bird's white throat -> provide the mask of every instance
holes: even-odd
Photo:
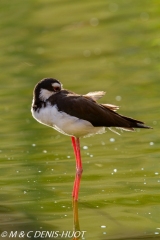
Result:
[[[44,89],[43,88],[40,90],[40,94],[39,97],[42,101],[46,101],[50,96],[54,94],[54,92],[52,91],[48,91],[50,90]]]

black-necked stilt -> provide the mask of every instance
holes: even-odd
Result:
[[[147,126],[141,121],[130,118],[116,113],[116,111],[119,107],[114,105],[108,104],[100,104],[96,101],[106,93],[102,91],[95,92],[91,92],[85,95],[80,95],[62,88],[62,84],[58,80],[51,78],[46,78],[42,80],[35,86],[33,94],[33,99],[31,111],[34,118],[41,123],[51,127],[63,134],[71,136],[72,142],[73,147],[76,160],[76,174],[73,189],[72,195],[74,200],[78,200],[78,195],[80,183],[81,176],[83,171],[80,150],[80,143],[79,138],[83,136],[104,133],[105,131],[105,127],[114,127],[122,129],[133,132],[134,128],[146,128],[148,129],[152,127]]]

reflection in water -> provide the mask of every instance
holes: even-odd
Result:
[[[73,206],[73,231],[74,233],[73,240],[77,240],[82,238],[83,239],[85,235],[86,231],[81,231],[80,228],[79,220],[78,211],[78,201],[73,200],[72,204]]]
[[[79,221],[78,212],[78,201],[74,201],[73,199],[73,225],[74,223],[73,228],[75,231],[79,231],[80,229]]]
[[[78,218],[78,201],[73,200],[73,204],[72,202],[73,206],[73,231],[76,233],[73,239],[74,240],[76,240],[80,239],[80,235],[79,237],[78,232],[80,233],[79,216]]]

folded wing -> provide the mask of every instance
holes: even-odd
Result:
[[[109,104],[99,104],[94,100],[98,99],[104,95],[104,92],[92,93],[90,93],[86,95],[76,95],[71,92],[64,90],[62,90],[62,91],[56,94],[56,98],[55,99],[55,95],[51,96],[50,99],[51,103],[57,105],[59,111],[63,111],[72,116],[88,121],[95,127],[113,127],[124,128],[122,129],[133,131],[135,127],[136,128],[151,128],[148,126],[144,125],[144,122],[128,117],[121,115],[114,111],[118,110],[118,106],[113,105]]]

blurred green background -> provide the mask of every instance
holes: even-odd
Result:
[[[0,231],[24,231],[53,230],[57,231],[72,230],[72,203],[71,194],[75,170],[75,162],[70,138],[40,124],[33,119],[30,112],[33,88],[38,81],[45,77],[53,77],[59,79],[67,89],[83,94],[91,91],[102,90],[106,91],[106,96],[99,102],[116,104],[120,106],[120,113],[142,120],[155,129],[151,130],[141,130],[134,133],[124,132],[119,136],[109,131],[105,134],[90,138],[81,139],[82,154],[84,171],[81,185],[79,201],[79,218],[81,230],[86,231],[84,239],[142,239],[159,238],[160,230],[160,166],[159,162],[160,154],[159,128],[160,50],[160,4],[158,0],[101,0],[97,1],[49,0],[1,0],[0,5],[1,25],[0,38],[0,84],[0,112],[1,134],[0,157],[1,161],[0,174]]]

